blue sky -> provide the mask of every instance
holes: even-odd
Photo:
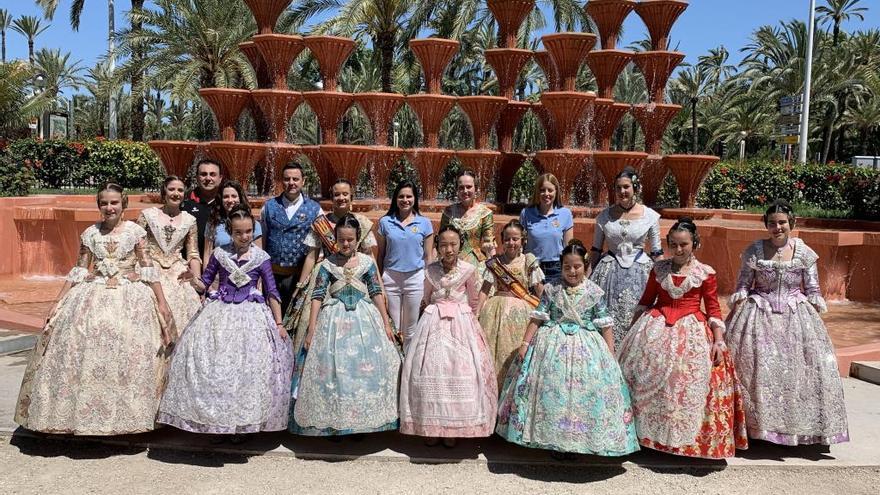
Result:
[[[689,7],[676,24],[672,33],[673,43],[678,43],[679,49],[688,55],[687,61],[695,61],[697,57],[711,48],[722,45],[729,49],[733,63],[742,58],[737,51],[747,43],[752,32],[759,26],[793,18],[806,19],[809,7],[809,0],[692,0]],[[80,31],[75,32],[69,27],[68,18],[70,0],[63,0],[49,29],[36,39],[36,50],[43,47],[56,48],[72,52],[72,60],[82,60],[82,65],[91,66],[105,52],[107,31],[107,2],[100,0],[86,0]],[[0,7],[7,9],[15,18],[21,15],[34,15],[41,16],[42,12],[32,0],[0,0]],[[876,0],[862,0],[861,5],[871,7],[864,22],[855,21],[848,24],[847,29],[864,29],[880,27],[880,6]],[[7,32],[7,58],[27,58],[27,43],[23,36],[15,32]],[[645,27],[636,15],[632,14],[624,25],[623,45],[647,36]],[[128,0],[116,0],[117,29],[125,25],[124,12],[130,8]]]

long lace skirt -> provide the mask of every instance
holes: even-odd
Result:
[[[481,311],[479,319],[480,325],[484,332],[489,350],[493,357],[499,389],[515,356],[522,342],[529,320],[532,307],[523,300],[511,295],[495,295],[487,300]]]
[[[631,325],[636,307],[644,291],[653,263],[635,263],[628,268],[622,268],[612,256],[607,255],[598,264],[590,276],[591,281],[597,284],[605,293],[603,299],[614,322],[613,329],[615,348],[619,348]]]
[[[198,294],[188,281],[181,281],[177,278],[189,268],[181,261],[174,264],[167,269],[160,270],[159,282],[162,287],[165,298],[174,318],[174,329],[179,333],[188,325],[192,318],[201,308],[201,300]],[[179,335],[173,335],[173,340],[177,341]]]

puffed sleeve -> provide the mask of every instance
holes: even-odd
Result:
[[[267,259],[259,266],[259,273],[266,294],[280,302],[281,301],[281,297],[278,291],[274,276],[273,277],[271,260]]]
[[[545,276],[542,269],[540,267],[540,263],[534,255],[529,254],[527,255],[528,265],[528,269],[529,273],[528,278],[530,288],[537,286],[539,284],[543,283]]]
[[[327,290],[331,282],[331,274],[322,263],[319,267],[319,271],[316,277],[315,284],[312,294],[312,300],[318,300],[323,301],[325,298]]]
[[[659,221],[659,214],[653,221],[649,229],[647,237],[650,247],[650,251],[649,256],[653,258],[657,258],[663,255]]]
[[[218,260],[215,255],[212,254],[210,257],[207,265],[201,276],[201,280],[205,287],[210,287],[218,273],[220,265]]]
[[[753,284],[755,278],[755,274],[752,263],[752,259],[755,254],[754,249],[754,243],[741,254],[741,262],[736,287],[734,293],[730,296],[728,301],[731,306],[745,300],[748,296]]]
[[[530,319],[542,322],[550,321],[550,317],[549,313],[551,304],[550,294],[553,289],[549,287],[543,291],[539,304],[530,314]]]
[[[185,248],[187,260],[195,259],[201,261],[201,256],[198,249],[198,230],[197,223],[195,221],[190,227],[185,240]]]
[[[599,330],[613,326],[614,322],[613,317],[609,313],[603,297],[592,309],[592,322]]]
[[[594,237],[592,245],[593,250],[601,251],[604,245],[605,235],[599,218],[598,217],[594,227]],[[602,215],[600,213],[600,218]]]
[[[67,281],[73,284],[82,282],[89,276],[89,268],[92,262],[93,258],[92,252],[86,244],[85,238],[83,236],[80,241],[80,247],[76,265],[71,269],[66,278]]]
[[[723,331],[727,328],[722,318],[721,307],[717,295],[717,279],[716,274],[712,273],[707,275],[701,286],[701,295],[709,321],[710,328],[717,328]]]
[[[160,276],[159,270],[154,265],[152,259],[146,246],[146,232],[142,229],[138,228],[139,239],[135,245],[134,250],[138,263],[136,271],[141,281],[148,283],[154,283],[159,282]]]
[[[480,228],[480,232],[481,242],[495,245],[494,216],[490,209],[481,219]]]
[[[362,281],[367,287],[370,298],[383,293],[382,286],[380,282],[376,265],[375,265],[370,258],[370,265],[369,267],[362,276]]]
[[[313,249],[321,246],[321,244],[313,230],[309,230],[304,239],[303,242],[305,245]]]
[[[376,247],[378,244],[374,232],[369,231],[360,244],[360,249],[368,254],[370,253],[372,248]]]
[[[804,252],[801,256],[804,262],[805,268],[803,272],[803,289],[808,301],[821,313],[827,312],[827,305],[821,294],[818,270],[818,255],[810,248],[804,244],[800,244]]]
[[[652,269],[649,275],[646,287],[636,309],[636,311],[644,310],[653,306],[659,294],[660,286],[656,279],[656,272]]]

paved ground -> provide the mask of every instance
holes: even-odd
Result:
[[[426,448],[419,439],[392,433],[370,435],[360,443],[348,439],[340,443],[281,434],[259,434],[243,445],[210,445],[205,437],[168,428],[148,434],[109,438],[50,438],[17,429],[11,417],[27,354],[0,357],[0,493],[262,493],[457,493],[636,493],[749,493],[813,493],[876,494],[880,476],[880,387],[848,378],[844,383],[853,442],[833,447],[780,448],[760,441],[727,462],[693,460],[646,451],[620,459],[582,456],[572,461],[557,461],[544,451],[521,448],[495,438],[462,442],[456,449]]]

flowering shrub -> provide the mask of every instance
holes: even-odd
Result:
[[[15,162],[7,151],[0,151],[0,196],[26,196],[36,183],[32,167]]]

